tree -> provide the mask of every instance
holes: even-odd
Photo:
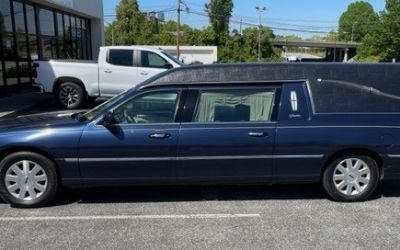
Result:
[[[323,37],[319,35],[314,35],[306,39],[308,41],[319,41],[317,42],[323,41],[324,37]]]
[[[113,36],[116,36],[115,35],[115,31],[116,33],[115,26],[115,22],[112,23],[105,27],[104,35],[105,39],[105,44],[106,46],[110,46],[113,45]],[[115,41],[115,37],[114,37],[114,41]]]
[[[296,35],[292,34],[290,35],[276,35],[276,39],[279,40],[295,41],[302,41],[302,38]]]
[[[356,61],[379,61],[380,56],[379,55],[379,51],[376,47],[375,49],[376,38],[375,36],[368,34],[364,37],[363,42],[357,51],[357,55],[355,58]]]
[[[106,38],[109,42],[111,31],[112,28],[114,28],[114,40],[117,45],[130,45],[147,43],[149,41],[153,41],[153,36],[154,32],[157,28],[155,23],[146,20],[145,14],[139,11],[139,6],[137,0],[121,0],[116,9],[116,20],[110,25],[106,29]]]
[[[330,30],[332,31],[328,31],[330,32],[328,33],[323,37],[323,41],[328,42],[335,42],[339,40],[340,40],[338,36],[338,33],[334,30]]]
[[[180,30],[183,35],[181,37],[181,45],[212,45],[214,37],[211,29],[207,28],[202,30],[194,29],[188,25],[183,24],[185,25],[181,25]],[[175,45],[176,41],[176,25],[177,25],[175,21],[170,20],[164,23],[160,24],[158,38],[157,40],[159,45]]]
[[[212,28],[213,27],[207,27],[199,32],[199,36],[198,39],[199,45],[203,45],[208,46],[206,45],[212,46],[210,45],[215,45],[214,43],[216,34]]]
[[[339,36],[339,40],[361,42],[367,34],[370,34],[371,30],[371,26],[375,24],[378,20],[378,16],[375,12],[371,4],[367,2],[361,1],[357,1],[349,5],[347,9],[341,16],[339,22],[339,31],[338,29]]]
[[[218,51],[219,61],[225,62],[250,61],[257,61],[258,47],[258,27],[246,28],[241,35],[236,30],[229,34],[229,20],[233,6],[232,1],[224,0],[213,0],[206,5],[210,18],[211,25],[202,29],[196,29],[184,24],[180,25],[180,29],[183,34],[181,40],[181,45],[204,46],[218,45]],[[176,39],[176,22],[172,20],[160,23],[147,20],[144,13],[140,12],[137,0],[122,0],[117,7],[117,16],[114,22],[108,25],[105,29],[105,40],[107,45],[111,45],[114,36],[115,45],[129,45],[133,44],[154,45],[175,45]],[[261,57],[265,61],[277,58],[278,52],[274,50],[269,40],[274,37],[272,30],[265,27],[261,31]]]
[[[233,8],[233,0],[211,0],[209,4],[205,4],[206,12],[208,13],[209,19],[215,35],[215,45],[219,46],[225,44],[226,40],[229,35],[229,23]]]
[[[258,37],[259,27],[250,27],[243,30],[242,42],[236,51],[236,53],[241,53],[242,61],[252,61],[254,62],[258,60]],[[261,59],[265,61],[267,59],[275,56],[272,44],[271,45],[270,39],[274,38],[273,31],[265,27],[261,28]]]
[[[385,10],[381,14],[381,24],[375,28],[377,34],[379,31],[379,35],[376,35],[374,41],[376,42],[374,48],[382,48],[380,55],[383,60],[390,60],[393,58],[400,60],[400,0],[387,0]]]
[[[358,56],[360,60],[367,58],[372,58],[375,60],[390,61],[394,58],[395,59],[400,60],[400,0],[386,0],[386,5],[385,10],[380,13],[378,22],[370,27],[371,31],[368,35],[364,38],[362,46],[358,49]]]

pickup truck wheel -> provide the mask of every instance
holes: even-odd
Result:
[[[50,202],[56,194],[58,187],[58,179],[55,164],[50,160],[42,155],[31,152],[18,152],[9,155],[0,162],[0,195],[3,200],[15,207],[28,208],[32,208],[44,206]]]
[[[370,157],[363,155],[349,155],[343,156],[337,158],[328,165],[323,175],[322,183],[325,190],[330,197],[336,201],[349,202],[353,202],[366,200],[375,190],[379,181],[379,170],[376,161]]]
[[[69,109],[75,109],[79,108],[84,105],[85,99],[85,93],[82,87],[79,85],[75,83],[71,82],[65,82],[60,85],[58,89],[57,94],[58,101],[64,108]]]

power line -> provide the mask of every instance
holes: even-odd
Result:
[[[338,21],[319,20],[304,19],[300,19],[280,18],[263,18],[263,20],[268,21],[279,21],[290,22],[294,22],[299,23],[297,22],[312,23],[338,23]],[[257,18],[253,16],[242,16],[241,14],[242,17],[247,19],[256,20]]]
[[[262,19],[263,23],[273,24],[281,26],[288,26],[306,29],[334,29],[338,27],[336,26],[312,26],[293,24],[287,23],[269,22],[265,22],[266,19]],[[244,16],[231,16],[230,19],[232,21],[236,21],[245,20],[250,21],[250,22],[250,23],[254,23],[260,19],[256,18],[251,18]],[[200,13],[205,15],[209,18],[209,14],[201,10],[191,9],[191,12],[198,14]],[[224,15],[219,15],[213,14],[213,17],[218,19],[219,18],[224,19],[227,17]],[[255,21],[253,22],[251,22],[253,20]]]
[[[316,26],[293,24],[289,23],[277,22],[270,22],[272,21],[265,22],[267,20],[284,20],[286,21],[295,19],[268,19],[266,18],[261,20],[268,24],[269,25],[264,25],[272,30],[281,31],[287,31],[304,33],[327,34],[332,30],[336,30],[339,26]],[[253,27],[258,27],[259,24],[247,20],[254,20],[254,17],[239,16],[230,16],[228,19],[230,23],[248,26]],[[223,15],[210,14],[203,11],[188,8],[186,12],[189,14],[200,16],[208,19],[211,16],[218,19],[226,19],[227,17]],[[149,11],[147,12],[153,12],[158,13],[162,12],[166,13],[173,12],[177,12],[177,7],[171,7],[171,8],[159,10]],[[116,14],[107,14],[103,16],[106,18],[113,18],[117,16]],[[380,21],[375,21],[373,22],[364,22],[369,24],[378,23]],[[395,21],[391,23],[400,23],[400,22]],[[301,20],[304,21],[313,21],[311,20]],[[192,1],[188,3],[193,4]],[[326,30],[329,29],[329,31]]]
[[[167,9],[167,10],[151,11],[141,11],[141,13],[149,12],[150,14],[150,12],[155,13],[163,13],[174,12],[177,10],[175,9]],[[118,15],[116,14],[108,14],[104,15],[104,17],[115,17]]]
[[[266,26],[272,30],[285,31],[300,32],[305,33],[326,34],[327,34],[331,31],[324,31],[308,29],[292,28],[279,27],[268,25]],[[258,24],[245,21],[241,20],[236,20],[232,18],[231,17],[230,22],[231,23],[240,24],[242,25],[254,27],[258,27],[259,25]],[[210,15],[199,12],[192,11],[188,10],[187,13],[204,17],[209,18],[209,16]],[[117,16],[116,14],[111,14],[113,15],[104,15],[105,18],[113,18]],[[156,13],[163,12],[176,12],[176,8],[175,10],[163,11],[152,11]]]
[[[327,34],[330,32],[326,31],[322,31],[306,29],[299,29],[291,28],[277,27],[268,25],[267,27],[273,30],[286,31],[298,32],[307,33],[323,34]],[[251,23],[249,22],[232,19],[230,19],[230,22],[233,23],[237,24],[241,24],[253,27],[258,27],[259,25],[255,23]],[[200,12],[192,11],[189,10],[188,12],[193,14],[196,15],[208,17],[208,15],[204,13]]]

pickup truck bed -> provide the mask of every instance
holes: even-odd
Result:
[[[55,62],[66,63],[72,63],[89,64],[95,64],[99,63],[95,60],[84,60],[68,59],[59,59],[55,60],[51,60]]]
[[[167,69],[181,66],[180,62],[174,59],[174,57],[159,49],[155,49],[135,46],[116,46],[112,47],[101,47],[98,61],[68,60],[61,60],[37,61],[34,63],[36,72],[35,85],[41,88],[43,92],[55,94],[60,104],[66,108],[70,109],[74,109],[82,107],[86,100],[99,97],[112,97]]]

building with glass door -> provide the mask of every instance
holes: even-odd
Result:
[[[89,60],[96,58],[100,46],[104,44],[103,7],[102,0],[0,0],[0,95],[21,90],[27,87],[32,81],[32,61],[39,59],[78,59]]]

